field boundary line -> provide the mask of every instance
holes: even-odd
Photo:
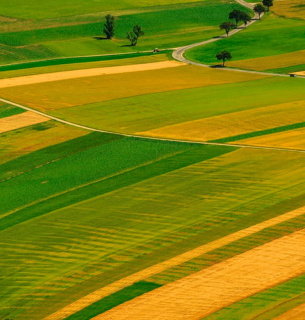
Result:
[[[255,146],[244,144],[239,144],[223,143],[203,141],[198,141],[184,140],[163,138],[159,137],[155,137],[139,135],[135,135],[126,133],[122,133],[94,128],[78,124],[68,121],[59,118],[34,109],[11,101],[6,99],[0,98],[0,101],[23,109],[29,111],[33,112],[45,117],[59,122],[68,125],[82,129],[90,131],[103,133],[116,135],[124,137],[146,140],[160,141],[173,142],[202,145],[223,146],[241,148],[255,149],[268,150],[290,152],[305,153],[305,150],[299,149],[283,148],[275,147],[259,146]]]
[[[265,229],[305,214],[305,206],[302,207],[276,217],[241,230],[211,242],[189,251],[140,271],[110,284],[89,294],[65,307],[46,317],[42,320],[61,320],[77,312],[107,296],[133,284],[134,283],[152,276],[170,268],[181,264],[190,260],[198,257],[206,253],[261,231]]]

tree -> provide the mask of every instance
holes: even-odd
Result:
[[[105,34],[107,38],[107,39],[111,39],[114,35],[115,23],[115,17],[109,14],[105,16],[106,22],[105,22],[103,31]]]
[[[264,6],[265,6],[269,9],[266,10],[269,11],[271,6],[273,6],[273,0],[263,0],[262,2]]]
[[[142,29],[141,26],[137,25],[136,24],[133,28],[133,30],[127,33],[126,36],[129,41],[130,39],[131,45],[132,46],[136,46],[136,45],[138,41],[139,37],[143,36],[145,34]]]
[[[241,19],[241,15],[244,13],[241,11],[236,9],[232,11],[229,14],[229,19],[231,20],[235,20],[236,22],[236,26],[237,26],[239,21],[243,21]]]
[[[222,51],[216,55],[217,60],[220,60],[218,61],[222,60],[223,62],[223,68],[225,65],[225,61],[227,60],[231,60],[232,58],[232,57],[231,53],[225,50],[223,51]]]
[[[233,23],[229,21],[230,22],[224,22],[218,27],[222,30],[226,30],[225,31],[227,35],[228,38],[228,35],[231,29],[233,29],[234,25]]]
[[[251,19],[250,15],[244,12],[241,12],[240,18],[242,22],[243,20],[245,27],[247,24],[247,23],[251,21]]]
[[[254,6],[254,10],[253,8],[254,12],[256,12],[259,16],[259,20],[261,16],[261,14],[266,12],[266,8],[261,4],[257,4]]]

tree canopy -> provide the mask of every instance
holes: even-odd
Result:
[[[221,61],[222,59],[223,63],[223,68],[225,65],[225,61],[227,60],[231,60],[232,58],[232,57],[231,53],[225,50],[222,51],[217,54],[216,55],[217,60]]]
[[[257,4],[254,6],[254,10],[253,8],[254,12],[256,12],[259,16],[259,20],[260,18],[262,13],[266,12],[266,8],[261,4]]]
[[[227,22],[223,22],[219,27],[221,30],[225,30],[225,31],[227,35],[227,37],[231,29],[233,29],[235,25],[230,21]]]
[[[129,41],[130,41],[131,45],[132,46],[136,46],[136,45],[138,41],[139,37],[143,36],[145,34],[141,26],[137,25],[136,24],[133,28],[133,30],[127,33],[126,36]]]
[[[111,39],[114,35],[115,23],[115,17],[109,14],[108,13],[105,17],[106,21],[104,25],[104,27],[103,31],[105,34],[107,38],[107,39]]]

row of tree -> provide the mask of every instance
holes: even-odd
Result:
[[[104,25],[103,31],[106,36],[107,39],[111,39],[114,37],[115,31],[115,17],[109,14],[105,16],[106,21]],[[130,42],[131,46],[136,46],[139,38],[144,35],[144,31],[143,31],[141,26],[137,25],[135,25],[130,32],[127,32],[126,37]]]
[[[230,31],[234,28],[240,23],[238,22],[244,22],[245,27],[250,20],[251,22],[251,16],[246,13],[242,11],[235,9],[229,13],[229,19],[231,20],[235,20],[235,24],[230,21],[228,21],[221,23],[220,28],[221,30],[225,30],[228,38],[228,36]],[[253,9],[255,13],[257,13],[259,17],[259,19],[261,18],[261,14],[267,12],[265,11],[269,11],[271,6],[273,6],[273,0],[262,0],[262,4],[259,3],[255,5]],[[226,60],[231,60],[232,56],[230,52],[223,50],[216,55],[216,59],[218,60],[222,60],[223,62],[223,67],[224,65]]]

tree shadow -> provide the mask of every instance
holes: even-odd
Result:
[[[108,40],[107,37],[101,36],[96,36],[94,37],[93,38],[93,39],[98,40]]]
[[[216,64],[218,65],[211,65],[210,68],[223,68],[225,67],[221,64]]]

